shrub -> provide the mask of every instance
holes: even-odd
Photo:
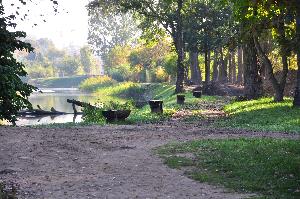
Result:
[[[96,108],[85,107],[83,110],[83,122],[87,124],[105,124],[105,119],[102,114],[102,111],[105,109],[101,108],[95,109]]]
[[[130,65],[127,65],[126,64],[122,65],[116,66],[108,70],[108,75],[112,77],[115,80],[119,82],[129,81],[132,78],[133,74],[132,74]]]
[[[85,80],[80,84],[80,89],[90,91],[94,91],[100,88],[111,86],[117,82],[111,78],[107,76],[98,76],[96,77],[92,77]]]
[[[161,67],[157,67],[159,68],[156,68],[155,73],[156,81],[161,83],[163,82],[167,82],[168,76],[168,75],[165,70]]]

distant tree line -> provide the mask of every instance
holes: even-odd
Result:
[[[16,52],[16,56],[18,60],[22,61],[25,65],[26,70],[29,78],[36,78],[59,77],[79,75],[100,75],[100,61],[93,55],[92,51],[89,46],[85,46],[78,50],[61,50],[57,49],[52,41],[45,38],[36,40],[25,40],[25,42],[30,43],[34,50],[33,52],[28,53],[20,51]]]

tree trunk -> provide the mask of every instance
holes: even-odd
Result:
[[[296,107],[300,107],[300,52],[298,52],[297,55],[297,62],[298,68],[296,84],[295,93],[293,104]]]
[[[280,102],[284,100],[284,91],[286,83],[287,73],[288,75],[288,59],[287,54],[288,56],[288,51],[286,47],[285,36],[284,23],[282,19],[278,24],[277,28],[280,39],[280,45],[281,49],[282,61],[283,69],[281,79],[278,81],[274,75],[273,66],[270,60],[266,54],[263,50],[260,43],[259,44],[258,38],[255,34],[254,39],[255,46],[259,56],[259,58],[263,64],[266,68],[267,76],[271,82],[273,88],[275,92],[274,101],[276,102]]]
[[[232,81],[234,83],[236,83],[237,79],[236,68],[236,55],[235,57],[236,53],[236,49],[233,50],[232,59],[232,76],[233,74]]]
[[[227,76],[227,63],[228,57],[224,59],[224,53],[222,47],[220,52],[221,56],[220,61],[221,62],[220,66],[219,75],[219,81],[223,83],[227,82],[228,81]]]
[[[296,5],[296,40],[297,44],[296,45],[297,63],[298,67],[297,78],[296,82],[297,80],[295,91],[294,101],[293,103],[295,107],[300,107],[300,5]]]
[[[229,74],[228,79],[231,84],[232,82],[232,78],[233,74],[232,67],[232,51],[229,51],[228,56],[228,64],[229,62],[228,66],[229,70],[229,73],[228,76]]]
[[[253,37],[249,36],[251,37],[244,41],[244,76],[245,96],[248,100],[257,99],[262,96],[263,91],[261,78],[259,74],[259,68],[257,60],[257,54],[254,42]]]
[[[216,50],[214,50],[214,57],[213,72],[213,81],[217,81],[218,79],[218,51]]]
[[[183,54],[183,58],[184,62],[183,61],[184,65],[184,81],[187,85],[188,84],[190,80],[189,77],[189,64],[185,62],[186,58],[186,53],[184,50]]]
[[[177,54],[178,57],[177,62],[177,75],[176,88],[175,93],[180,93],[184,91],[184,84],[183,86],[184,78],[184,50],[183,31],[183,27],[182,16],[181,12],[183,7],[183,0],[177,0],[178,7],[177,10],[177,20],[175,36],[174,40]]]
[[[243,80],[243,67],[244,69],[243,62],[243,51],[242,47],[238,47],[238,75],[237,82],[240,84],[242,84]]]
[[[200,71],[198,57],[199,53],[196,51],[192,52],[191,50],[190,52],[190,56],[189,54],[190,59],[191,73],[191,81],[195,84],[200,85],[202,82],[201,72]]]
[[[207,85],[210,81],[210,53],[207,49],[205,52],[205,84]]]

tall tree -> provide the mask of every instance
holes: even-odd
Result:
[[[218,70],[219,62],[218,58],[219,60],[218,56],[219,54],[217,49],[215,49],[214,52],[214,56],[213,60],[214,58],[213,67],[213,74],[212,79],[214,82],[218,80],[218,76],[219,72]]]
[[[297,4],[297,1],[294,1],[294,5],[296,12],[296,33],[295,40],[297,45],[295,45],[296,47],[295,51],[297,55],[297,62],[298,68],[296,84],[294,100],[293,104],[297,107],[300,107],[300,8],[299,1]]]
[[[177,74],[176,89],[176,93],[179,93],[183,91],[184,72],[184,50],[183,27],[183,14],[188,11],[184,9],[190,9],[190,6],[185,6],[187,1],[183,0],[142,0],[144,1],[138,0],[127,1],[125,0],[119,0],[109,1],[101,0],[99,1],[95,1],[90,4],[90,8],[97,7],[108,9],[113,7],[115,11],[116,10],[127,12],[131,12],[138,16],[141,23],[140,27],[145,31],[150,31],[149,27],[156,27],[152,30],[159,31],[163,31],[167,33],[172,37],[175,48],[177,55]]]
[[[194,84],[199,85],[202,83],[201,71],[200,70],[198,56],[199,56],[198,51],[198,50],[193,51],[191,50],[189,54],[190,62],[191,76],[191,80]]]
[[[34,50],[33,49],[30,44],[21,41],[20,38],[25,38],[26,34],[20,31],[12,32],[8,31],[8,27],[14,27],[17,25],[11,22],[15,17],[15,16],[4,17],[4,8],[0,0],[0,63],[0,120],[7,120],[15,124],[17,114],[20,109],[27,108],[31,108],[31,104],[28,100],[29,95],[31,94],[34,89],[34,87],[22,82],[20,78],[26,76],[26,73],[24,69],[25,66],[21,63],[17,62],[13,55],[15,50],[25,50],[29,52]]]
[[[259,69],[257,53],[254,42],[254,40],[251,36],[249,37],[244,39],[244,79],[245,93],[245,97],[250,100],[251,99],[256,99],[262,96],[263,92],[262,84],[262,80],[260,75],[259,73]]]
[[[243,62],[243,50],[241,46],[238,46],[238,72],[237,79],[237,83],[241,84],[243,81],[243,69],[244,71]]]
[[[185,42],[187,42],[189,48],[194,52],[196,51],[204,54],[205,62],[205,83],[207,84],[210,80],[211,73],[210,66],[210,54],[212,50],[225,44],[230,36],[230,31],[234,26],[230,28],[228,26],[230,18],[231,12],[230,7],[226,6],[220,6],[220,2],[215,0],[190,0],[188,5],[192,8],[184,14],[184,34]]]
[[[139,32],[136,21],[133,18],[132,14],[128,13],[127,14],[121,13],[110,12],[105,10],[100,7],[96,6],[91,6],[95,4],[91,4],[89,8],[89,32],[88,41],[91,46],[96,53],[105,61],[110,50],[111,50],[116,46],[121,46],[129,45],[133,42],[134,44]]]
[[[92,75],[95,70],[95,62],[92,51],[91,50],[89,46],[85,46],[80,49],[80,56],[81,64],[83,67],[83,71],[84,69],[85,74]]]

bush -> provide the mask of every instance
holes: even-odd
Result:
[[[123,103],[116,101],[110,101],[105,103],[99,102],[96,105],[97,108],[95,108],[85,107],[83,110],[84,113],[83,118],[84,123],[89,124],[97,124],[102,125],[106,124],[106,120],[102,113],[102,111],[107,110],[129,110],[133,109],[133,101],[128,101],[124,103]]]
[[[162,67],[157,67],[159,68],[156,68],[155,72],[156,82],[161,82],[159,83],[166,82],[167,82],[168,78],[168,74],[166,72]]]
[[[122,82],[130,80],[132,78],[133,74],[132,74],[130,65],[121,65],[114,67],[110,69],[109,68],[108,75],[110,76],[115,80],[119,82]]]
[[[84,123],[89,124],[103,124],[101,125],[105,124],[105,119],[102,114],[102,111],[105,109],[101,108],[95,109],[96,108],[85,107],[83,110],[83,119]]]
[[[107,76],[98,76],[96,77],[92,77],[85,80],[80,84],[80,89],[88,91],[94,91],[100,88],[111,86],[117,82],[111,78]]]

